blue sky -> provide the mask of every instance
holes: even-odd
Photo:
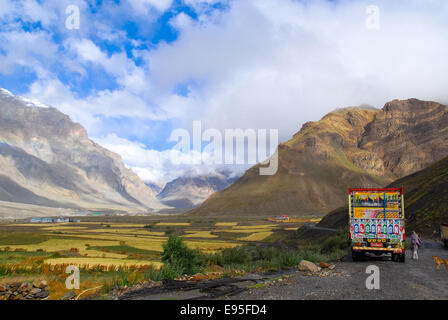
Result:
[[[0,9],[0,87],[56,107],[84,126],[92,139],[122,156],[126,164],[134,170],[146,181],[165,182],[192,170],[191,164],[173,161],[185,156],[172,149],[174,143],[167,140],[175,128],[191,129],[193,120],[201,120],[203,128],[215,128],[222,131],[228,128],[278,129],[281,141],[289,139],[307,121],[316,121],[334,108],[366,104],[381,107],[388,101],[394,99],[416,98],[448,102],[446,70],[448,66],[448,3],[443,0],[409,0],[405,7],[398,2],[383,0],[370,1],[288,0],[118,0],[101,1],[68,0],[3,0]],[[80,28],[73,30],[66,29],[67,9],[71,5],[78,6],[80,13]],[[193,168],[198,172],[214,170],[205,166]],[[245,170],[246,166],[235,166],[236,171]],[[368,25],[377,20],[378,24],[374,29]],[[372,16],[371,5],[379,12]]]
[[[107,90],[112,91],[119,89],[121,84],[110,73],[105,72],[105,68],[94,61],[83,65],[82,73],[66,68],[64,64],[57,61],[58,55],[71,55],[64,47],[64,42],[81,39],[88,39],[108,57],[121,53],[125,54],[126,58],[137,67],[143,67],[146,62],[133,50],[144,51],[150,51],[156,48],[162,42],[168,44],[177,40],[179,32],[171,23],[176,16],[182,13],[194,21],[198,21],[198,13],[193,2],[185,2],[181,0],[169,1],[142,1],[142,4],[135,8],[125,1],[93,1],[87,2],[79,1],[81,29],[69,31],[61,26],[69,15],[64,12],[66,6],[42,0],[37,1],[20,1],[14,2],[18,10],[30,2],[30,10],[37,6],[50,13],[54,13],[55,19],[47,23],[42,23],[39,16],[32,16],[17,14],[5,15],[2,24],[2,28],[21,31],[30,34],[47,33],[49,40],[58,46],[57,50],[56,59],[46,66],[62,84],[70,88],[74,95],[79,99],[87,98],[94,92]],[[148,121],[140,118],[120,115],[112,116],[105,116],[101,114],[94,115],[101,124],[100,132],[91,132],[97,137],[109,132],[108,128],[114,128],[114,132],[121,137],[134,141],[139,141],[152,148],[160,150],[171,147],[173,143],[167,141],[167,137],[173,128],[169,121]],[[34,68],[17,64],[11,73],[0,73],[0,86],[20,95],[28,95],[30,86],[38,80],[39,76]],[[213,11],[226,9],[226,3],[212,1],[202,3],[200,10],[204,14]],[[103,34],[82,27],[87,19],[94,20],[102,25],[106,33],[114,38],[107,38]],[[186,95],[188,91],[185,84],[179,84],[171,91],[178,95]],[[166,9],[162,11],[151,3],[166,2]],[[152,128],[156,128],[158,134],[147,134]],[[46,59],[44,55],[37,59]],[[8,26],[13,23],[13,27]]]

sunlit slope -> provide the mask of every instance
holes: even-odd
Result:
[[[270,176],[259,176],[259,166],[252,167],[238,180],[225,190],[214,194],[199,207],[190,213],[196,215],[256,215],[267,216],[280,214],[299,215],[323,214],[345,205],[348,187],[373,187],[384,186],[401,177],[422,169],[448,155],[448,142],[445,138],[448,130],[448,107],[435,102],[427,102],[414,99],[408,100],[395,100],[386,104],[382,110],[366,107],[340,109],[328,114],[319,121],[305,123],[300,131],[288,142],[280,144],[278,149],[279,167],[277,174]]]

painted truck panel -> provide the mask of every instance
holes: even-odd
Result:
[[[349,213],[350,235],[352,250],[357,251],[404,253],[405,228],[404,221],[404,203],[403,188],[386,188],[364,189],[350,188],[348,197],[349,205]]]

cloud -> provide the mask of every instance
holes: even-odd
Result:
[[[166,10],[171,7],[173,1],[171,0],[128,0],[131,5],[134,9],[135,11],[139,11],[141,13],[148,12],[149,8],[154,8],[159,11],[162,12]]]
[[[144,144],[137,142],[133,142],[119,137],[113,133],[103,137],[94,139],[99,144],[108,149],[121,155],[125,163],[142,178],[145,182],[164,183],[168,182],[180,176],[192,174],[193,170],[195,175],[208,174],[216,173],[219,169],[225,167],[221,165],[192,165],[194,157],[201,156],[192,150],[190,154],[174,149],[160,151],[147,148]],[[203,158],[209,156],[204,152]],[[241,171],[241,167],[238,169]]]
[[[57,57],[58,46],[51,40],[51,34],[45,31],[38,31],[28,32],[20,30],[11,31],[0,33],[0,40],[2,44],[1,48],[4,50],[4,54],[2,55],[0,60],[1,72],[5,74],[10,74],[16,71],[16,67],[26,67],[31,69],[43,76],[47,73],[47,69],[42,66],[41,62],[42,60],[51,61],[56,59]]]
[[[152,124],[169,123],[170,127],[190,129],[193,120],[202,120],[203,129],[214,128],[222,131],[227,128],[279,129],[280,140],[288,140],[306,121],[316,120],[338,107],[368,104],[380,107],[387,101],[397,98],[416,98],[448,102],[446,71],[448,67],[448,3],[444,0],[410,0],[406,4],[385,0],[374,1],[379,9],[379,30],[366,29],[368,1],[325,1],[262,0],[248,1],[183,0],[182,4],[190,6],[197,16],[193,19],[189,11],[177,10],[171,0],[132,0],[101,6],[95,13],[82,6],[81,30],[77,33],[60,33],[60,18],[54,16],[63,6],[54,1],[46,2],[45,11],[41,2],[29,0],[26,13],[19,13],[9,1],[0,10],[0,16],[9,22],[0,33],[0,73],[13,74],[19,65],[29,67],[38,75],[27,94],[60,109],[88,128],[89,135],[123,156],[126,163],[146,179],[167,179],[186,172],[188,165],[176,166],[171,163],[179,154],[174,151],[149,147],[152,140],[138,141],[105,124],[110,117],[126,117]],[[145,36],[147,22],[169,10],[174,16],[163,27],[177,30],[177,39],[166,41],[162,38],[155,45]],[[24,31],[12,18],[22,15],[29,21],[44,20],[43,30]],[[131,21],[141,28],[134,36],[122,27]],[[168,138],[170,132],[154,130],[153,135]],[[54,41],[53,30],[61,37],[63,41]],[[80,83],[88,88],[80,93]]]
[[[298,130],[303,122],[317,119],[337,107],[357,105],[367,103],[380,107],[390,99],[415,97],[443,101],[448,101],[447,82],[446,78],[448,42],[446,24],[447,5],[442,1],[412,1],[405,7],[389,1],[375,1],[380,9],[380,30],[370,30],[365,27],[367,1],[276,1],[262,0],[254,2],[239,1],[233,2],[229,10],[189,25],[184,23],[178,40],[169,44],[162,44],[147,55],[152,81],[165,92],[181,83],[200,84],[190,86],[188,95],[181,100],[183,125],[187,126],[193,119],[202,119],[208,126],[218,128],[279,128],[281,139],[287,139]],[[166,109],[172,109],[171,98],[164,97]]]

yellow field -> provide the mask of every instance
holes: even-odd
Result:
[[[126,229],[122,228],[120,229],[108,228],[105,228],[101,229],[91,229],[85,230],[85,232],[100,233],[107,233],[130,234],[134,235],[135,234],[139,235],[158,236],[163,236],[166,234],[163,232],[159,232],[147,231],[141,228],[133,229]],[[69,231],[71,230],[67,230],[65,231]]]
[[[192,223],[176,222],[160,222],[155,225],[160,226],[190,226],[191,224]]]
[[[64,231],[79,230],[88,229],[88,227],[76,226],[53,226],[49,227],[45,227],[41,228],[41,230],[52,231]]]
[[[30,227],[47,227],[54,226],[54,224],[50,223],[41,223],[43,224],[35,223],[29,223],[25,224],[11,224],[7,226],[11,226]],[[58,223],[58,226],[66,225],[69,223]]]
[[[272,229],[272,228],[277,226],[278,225],[270,224],[268,225],[263,225],[245,226],[233,226],[233,229],[246,229],[250,230],[257,229]]]
[[[261,241],[265,239],[270,236],[274,232],[257,232],[245,237],[238,238],[237,240],[244,241]]]
[[[205,241],[199,240],[197,241],[191,240],[184,241],[188,247],[192,249],[197,249],[205,251],[216,251],[228,248],[232,248],[238,246],[242,245],[241,244],[232,242],[222,241]]]
[[[115,227],[119,227],[136,228],[141,228],[145,227],[145,224],[130,224],[110,223],[105,224],[115,228]]]
[[[50,239],[39,244],[16,245],[2,246],[0,248],[4,248],[8,247],[12,250],[19,249],[24,249],[28,251],[36,251],[40,249],[48,252],[52,252],[65,251],[74,248],[78,249],[81,255],[96,256],[102,257],[104,253],[106,256],[119,258],[128,257],[125,255],[120,255],[113,253],[102,252],[93,250],[87,250],[88,246],[85,245],[89,243],[89,246],[110,246],[119,245],[119,241],[109,240],[93,240],[91,239],[87,240],[65,239]]]
[[[169,238],[165,237],[161,237],[157,238],[153,237],[141,237],[143,236],[136,237],[116,235],[96,235],[78,234],[74,235],[65,234],[57,236],[74,237],[84,238],[86,239],[81,241],[88,243],[92,246],[97,246],[97,241],[103,241],[107,240],[116,244],[109,244],[104,246],[116,245],[123,241],[126,245],[137,248],[151,251],[162,252],[162,244]]]
[[[260,232],[268,232],[273,230],[271,229],[262,228],[258,229],[225,229],[215,230],[218,232],[222,232],[239,233],[248,233],[248,234]]]
[[[235,226],[239,223],[237,222],[218,222],[220,223],[216,223],[215,226],[219,227],[223,226],[224,227],[231,226]]]
[[[185,238],[218,238],[218,236],[216,235],[211,234],[211,231],[186,231],[187,235],[183,236]]]
[[[150,265],[158,269],[163,265],[163,263],[156,261],[133,260],[127,259],[100,258],[94,258],[72,257],[67,257],[63,258],[56,258],[46,259],[44,262],[51,265],[59,265],[63,264],[76,265],[85,267],[98,265],[105,266],[139,266]]]
[[[167,237],[161,238],[163,237],[158,238],[142,237],[118,236],[96,235],[92,236],[80,234],[75,236],[85,238],[87,240],[77,240],[84,243],[88,243],[92,246],[106,246],[117,245],[115,244],[96,244],[99,242],[104,241],[104,239],[108,239],[108,241],[118,243],[123,242],[127,245],[135,248],[159,252],[163,251],[162,245],[167,239]],[[185,242],[187,246],[193,249],[206,250],[219,250],[234,247],[240,245],[237,243],[213,240],[208,241],[198,240],[186,240]],[[91,239],[91,237],[95,237],[95,239]],[[29,245],[33,247],[37,245]],[[64,236],[71,236],[69,235],[61,235]]]
[[[163,251],[163,245],[168,239],[167,231],[173,232],[172,227],[186,227],[177,229],[175,233],[185,239],[185,243],[189,248],[208,253],[215,253],[225,249],[240,246],[251,241],[263,241],[274,233],[275,229],[279,228],[278,224],[266,223],[247,225],[238,225],[238,222],[217,222],[203,227],[197,226],[189,227],[192,223],[182,222],[158,222],[156,231],[144,228],[145,224],[130,223],[84,222],[79,223],[41,224],[14,224],[13,227],[31,227],[38,228],[43,236],[43,242],[39,243],[16,245],[0,245],[0,250],[8,247],[10,251],[19,250],[25,250],[29,252],[43,251],[48,252],[59,252],[62,257],[46,257],[44,263],[55,265],[75,264],[81,266],[92,265],[113,266],[153,266],[159,269],[162,264],[157,254]],[[297,230],[296,226],[283,229],[285,230]],[[222,233],[236,233],[233,235],[219,235]],[[76,249],[77,254],[73,252],[67,252],[71,249]],[[115,248],[101,248],[103,247],[117,247]]]

